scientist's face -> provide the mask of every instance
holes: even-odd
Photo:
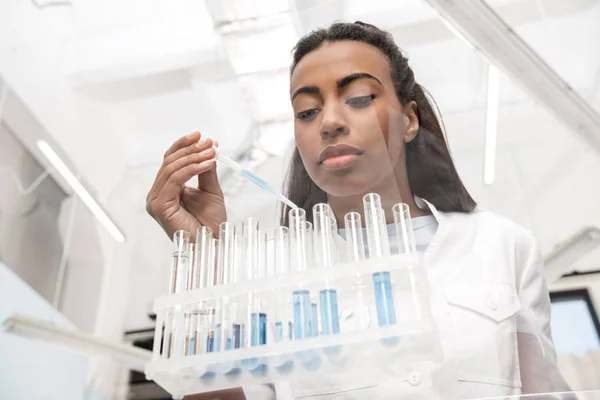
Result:
[[[398,168],[404,169],[404,142],[412,140],[418,128],[409,129],[416,120],[414,101],[402,107],[395,91],[387,58],[376,48],[368,44],[356,41],[342,41],[324,44],[301,59],[292,73],[290,91],[295,118],[295,141],[304,165],[311,179],[322,189],[330,195],[343,197],[367,192],[384,179],[398,172]]]

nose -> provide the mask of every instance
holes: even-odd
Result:
[[[342,115],[339,111],[335,105],[329,105],[324,108],[322,112],[323,113],[321,125],[320,129],[320,133],[322,140],[326,140],[334,138],[340,135],[344,135],[348,134],[349,129]]]

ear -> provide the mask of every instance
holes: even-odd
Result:
[[[404,141],[408,143],[412,141],[416,136],[418,132],[419,128],[419,123],[417,111],[417,104],[415,101],[411,101],[404,106]]]

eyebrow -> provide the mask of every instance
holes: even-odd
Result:
[[[372,75],[367,73],[354,73],[340,79],[336,81],[336,85],[338,90],[343,89],[351,83],[359,79],[370,79],[376,81],[378,84],[383,86],[382,82],[379,79]],[[291,100],[293,101],[298,95],[303,94],[309,94],[316,95],[320,94],[320,90],[318,86],[305,86],[300,88],[296,90],[292,96]]]

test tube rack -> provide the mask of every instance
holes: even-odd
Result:
[[[160,385],[175,398],[202,392],[281,381],[300,384],[308,380],[327,386],[330,377],[344,380],[376,373],[387,366],[439,358],[439,344],[431,318],[427,277],[420,254],[415,251],[407,206],[401,205],[393,210],[397,234],[389,238],[385,226],[385,215],[375,194],[375,204],[369,204],[365,195],[366,229],[361,228],[359,213],[346,214],[344,238],[338,237],[336,220],[326,204],[315,206],[313,224],[306,221],[302,209],[290,210],[290,227],[279,227],[270,241],[261,233],[255,220],[250,219],[244,223],[241,235],[235,235],[235,226],[229,222],[221,226],[218,242],[207,228],[197,231],[195,243],[189,244],[189,234],[177,232],[174,239],[174,258],[169,293],[155,299],[154,310],[157,316],[152,360],[146,368],[146,376]],[[398,242],[397,251],[390,251],[390,241]],[[361,235],[366,230],[367,241]]]

